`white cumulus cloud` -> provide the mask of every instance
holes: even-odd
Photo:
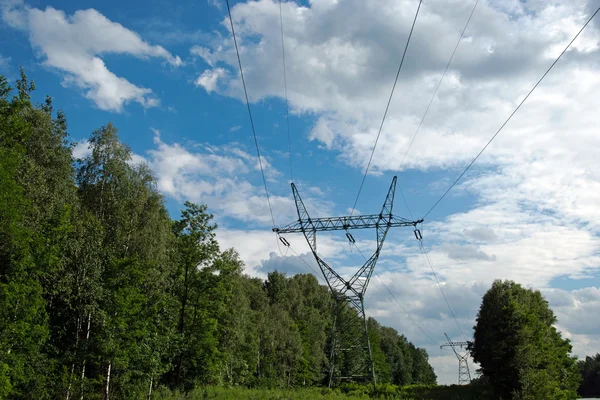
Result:
[[[197,78],[195,82],[196,86],[202,87],[209,93],[217,91],[219,82],[219,80],[227,76],[227,72],[222,68],[216,68],[214,69],[205,71]]]
[[[79,10],[68,16],[64,11],[48,7],[44,10],[30,7],[19,1],[7,1],[2,6],[2,18],[9,26],[27,31],[32,45],[46,66],[56,69],[64,74],[63,84],[81,89],[85,97],[93,101],[100,109],[118,112],[122,111],[125,104],[135,101],[146,108],[159,106],[159,100],[153,93],[151,89],[138,86],[110,71],[101,57],[106,54],[124,54],[143,59],[160,58],[176,68],[183,64],[179,56],[174,56],[161,46],[152,45],[143,40],[139,35],[116,22],[111,21],[94,9]]]
[[[238,142],[221,146],[193,143],[184,144],[178,143],[167,143],[162,140],[159,131],[155,130],[154,148],[148,151],[145,158],[157,175],[159,189],[166,195],[176,199],[208,204],[219,218],[228,217],[249,223],[271,226],[271,216],[263,185],[260,181],[260,168],[257,158],[249,153]],[[274,215],[283,222],[294,218],[295,207],[291,196],[271,193],[270,202]],[[309,196],[308,200],[316,213],[325,214],[332,208],[331,202]],[[268,159],[261,155],[262,163],[267,180],[280,177],[280,172],[272,166]]]

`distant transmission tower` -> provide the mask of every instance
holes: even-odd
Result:
[[[460,385],[467,384],[471,384],[471,377],[467,361],[469,356],[468,351],[464,353],[456,351],[456,347],[460,350],[468,347],[468,342],[455,342],[451,341],[447,334],[444,333],[448,341],[448,342],[440,346],[440,349],[447,347],[451,347],[457,358],[459,362],[459,366],[458,383]]]
[[[380,214],[319,218],[311,219],[295,185],[291,184],[298,215],[297,221],[282,228],[273,228],[277,234],[294,233],[303,233],[334,297],[334,322],[332,332],[332,347],[330,356],[329,387],[342,380],[361,381],[371,381],[375,384],[376,380],[363,301],[366,290],[379,256],[388,231],[390,227],[411,226],[415,227],[415,235],[420,238],[420,233],[415,226],[423,220],[413,221],[393,216],[392,211],[397,178],[394,176]],[[318,256],[317,249],[316,232],[321,231],[345,230],[349,242],[356,242],[348,230],[375,228],[377,236],[377,247],[374,253],[356,273],[347,281]],[[289,245],[285,238],[279,237],[283,244]],[[358,336],[355,332],[362,332]]]

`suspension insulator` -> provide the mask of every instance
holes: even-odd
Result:
[[[283,237],[279,236],[279,241],[280,239],[281,243],[287,247],[291,246],[290,245],[290,243]]]
[[[348,232],[346,232],[346,235],[348,239],[351,242],[349,243],[354,243],[356,242],[352,235]]]
[[[416,239],[420,241],[421,239],[422,241],[422,235],[419,229],[415,229],[414,232]]]

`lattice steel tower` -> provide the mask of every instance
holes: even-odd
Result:
[[[468,342],[454,342],[450,340],[446,333],[444,333],[448,341],[448,342],[440,346],[440,350],[444,347],[451,347],[455,354],[459,362],[459,366],[458,383],[460,385],[467,384],[471,384],[471,377],[467,361],[469,356],[468,351],[463,354],[456,351],[457,346],[460,350],[468,347]]]
[[[376,379],[368,334],[367,321],[364,309],[364,296],[388,231],[390,227],[411,226],[415,227],[415,235],[419,238],[420,234],[415,226],[423,220],[413,221],[393,216],[392,211],[397,178],[394,176],[380,214],[319,218],[311,219],[294,183],[291,185],[299,220],[282,228],[274,228],[273,231],[279,234],[292,233],[303,233],[334,297],[334,320],[332,332],[332,346],[330,356],[329,386],[342,380],[365,381],[371,380],[375,385]],[[376,228],[377,246],[375,252],[355,274],[348,280],[341,276],[323,260],[317,254],[317,231],[325,231],[344,230],[349,240],[353,243],[354,239],[349,231],[350,229]],[[280,237],[283,243],[288,245],[287,241]]]

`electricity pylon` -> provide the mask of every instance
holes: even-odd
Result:
[[[459,362],[459,366],[458,383],[460,385],[467,384],[471,384],[471,377],[467,361],[469,356],[468,351],[463,354],[456,351],[457,346],[460,350],[468,347],[468,342],[454,342],[450,340],[446,333],[444,333],[448,341],[448,342],[440,346],[440,350],[444,347],[451,347],[455,354]]]
[[[394,176],[380,214],[318,218],[311,218],[294,183],[291,185],[299,220],[284,227],[272,229],[278,234],[293,233],[303,233],[334,297],[334,321],[332,331],[332,346],[330,356],[329,387],[341,380],[364,381],[372,380],[375,385],[376,380],[364,306],[364,296],[387,234],[391,227],[414,226],[416,236],[421,237],[415,226],[423,220],[413,221],[393,216],[392,211],[397,178]],[[317,231],[345,230],[347,238],[353,243],[354,239],[348,230],[376,228],[377,246],[375,252],[353,276],[347,280],[330,267],[317,253]],[[283,244],[290,245],[284,238],[280,237]],[[362,332],[357,337],[356,332]]]

